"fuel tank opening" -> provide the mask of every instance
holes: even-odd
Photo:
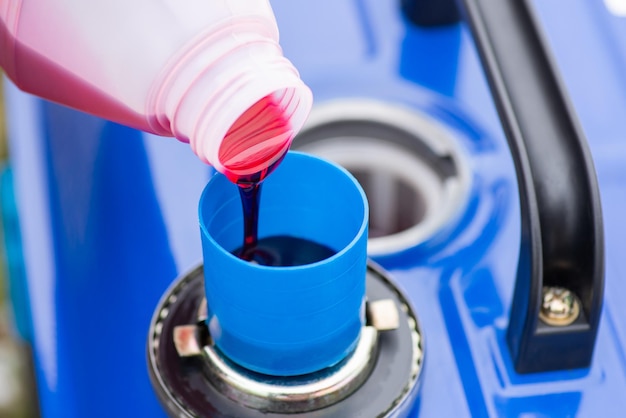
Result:
[[[385,271],[370,262],[366,272],[367,290],[366,324],[363,328],[357,348],[337,365],[307,375],[279,377],[255,373],[233,363],[212,344],[209,328],[206,324],[207,305],[204,295],[204,268],[199,266],[177,280],[161,299],[151,322],[147,347],[148,363],[151,381],[161,403],[170,417],[253,418],[303,417],[318,418],[364,416],[393,417],[405,417],[418,406],[417,400],[424,357],[423,335],[414,311],[406,298],[390,280]]]
[[[435,237],[458,219],[467,202],[471,185],[471,173],[465,153],[450,131],[427,116],[414,110],[398,105],[367,99],[347,99],[328,102],[314,107],[308,122],[293,142],[293,148],[318,155],[341,165],[353,174],[365,190],[370,206],[370,230],[367,254],[371,256],[389,255],[419,245]]]

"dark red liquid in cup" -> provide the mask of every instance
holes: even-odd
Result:
[[[261,238],[254,246],[250,246],[245,249],[242,247],[232,253],[245,260],[266,266],[283,267],[297,266],[309,264],[321,261],[334,255],[335,251],[327,246],[308,240],[284,235]]]

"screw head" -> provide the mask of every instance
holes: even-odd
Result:
[[[574,322],[578,317],[580,313],[580,302],[574,293],[566,288],[561,287],[543,286],[543,292],[542,303],[539,314],[540,319],[546,324],[554,326],[565,326]]]

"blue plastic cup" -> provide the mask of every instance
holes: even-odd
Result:
[[[230,253],[243,246],[243,217],[238,188],[223,175],[217,174],[210,180],[201,197],[199,212],[203,249],[205,285],[208,310],[207,323],[215,345],[232,361],[253,371],[276,376],[291,376],[314,372],[333,365],[347,356],[356,346],[364,321],[366,259],[368,208],[364,192],[352,175],[342,168],[317,157],[290,151],[279,167],[264,181],[261,196],[259,223],[259,238],[284,235],[306,239],[329,247],[337,252],[328,258],[311,264],[289,267],[268,267],[244,261]]]

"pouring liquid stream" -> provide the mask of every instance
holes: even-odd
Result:
[[[286,155],[294,133],[283,108],[277,105],[272,95],[268,95],[259,101],[244,113],[228,132],[220,149],[219,157],[225,168],[225,175],[238,186],[242,204],[244,233],[243,245],[232,253],[244,260],[267,266],[292,266],[313,263],[333,255],[334,251],[327,247],[304,239],[287,236],[268,237],[259,241],[258,230],[260,203],[263,180],[277,168]]]
[[[279,158],[266,169],[249,177],[245,177],[237,182],[242,203],[244,232],[243,245],[236,253],[242,259],[248,261],[254,261],[258,242],[258,229],[260,202],[262,187],[262,182],[281,162],[287,152],[284,152]]]
[[[244,238],[243,245],[232,253],[244,260],[266,266],[295,266],[309,264],[323,260],[335,254],[335,251],[324,245],[308,240],[285,235],[271,236],[258,240],[258,225],[262,180],[260,181],[243,181],[238,184],[242,204],[244,224]],[[277,167],[284,157],[285,153],[263,173],[254,177],[263,179]]]
[[[234,183],[238,186],[242,204],[244,232],[243,246],[233,253],[245,261],[255,261],[255,254],[257,253],[259,208],[263,180],[276,169],[287,153],[294,133],[282,107],[278,106],[273,95],[268,95],[256,103],[245,112],[230,129],[226,135],[219,152],[219,158],[224,167],[224,174]],[[275,262],[262,257],[261,264],[272,264]]]

